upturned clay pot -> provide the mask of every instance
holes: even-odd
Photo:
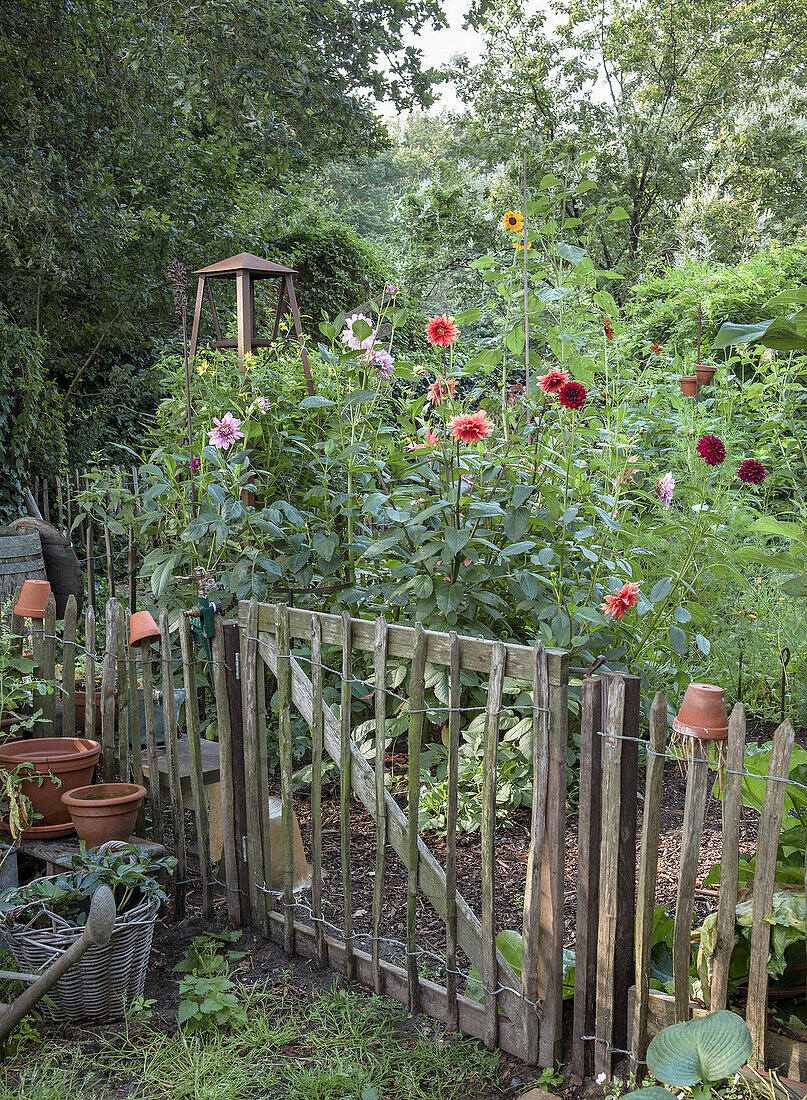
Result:
[[[134,646],[146,641],[151,642],[160,638],[160,631],[152,615],[148,611],[134,612],[130,617],[129,628],[129,646]]]
[[[698,381],[697,376],[693,375],[694,376],[679,376],[679,382],[682,392],[685,397],[693,397],[697,395],[698,385]]]
[[[51,585],[47,580],[35,579],[29,579],[24,581],[20,596],[14,608],[14,614],[21,617],[39,620],[44,619],[47,601],[51,593]]]
[[[680,709],[673,723],[673,729],[680,734],[706,740],[725,740],[728,735],[728,716],[723,689],[718,686],[692,682],[687,689]]]
[[[710,385],[717,370],[717,366],[708,365],[700,363],[696,365],[696,377],[698,387]]]
[[[142,785],[125,783],[100,783],[77,788],[62,795],[62,801],[72,820],[77,834],[90,848],[95,848],[108,841],[126,841],[131,837],[140,808],[147,791]]]
[[[62,795],[91,781],[94,769],[102,749],[98,742],[84,738],[51,737],[9,741],[0,747],[0,766],[13,773],[22,763],[30,763],[34,766],[33,776],[47,776],[40,785],[37,778],[25,779],[21,785],[22,794],[31,800],[35,813],[42,815],[36,826],[64,825],[70,822],[69,812],[62,802]],[[50,775],[61,781],[61,786],[56,785]]]

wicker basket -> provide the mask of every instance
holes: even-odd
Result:
[[[128,1002],[142,997],[159,906],[157,898],[143,902],[117,918],[112,936],[104,947],[92,946],[59,980],[39,1006],[43,1014],[52,1019],[68,1020],[113,1018],[124,1014]],[[82,933],[82,928],[66,927],[62,929],[32,929],[19,922],[3,928],[3,936],[21,970],[31,972],[42,970],[62,954]]]

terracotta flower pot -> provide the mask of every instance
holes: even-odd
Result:
[[[706,740],[725,740],[728,735],[728,716],[723,689],[718,686],[698,683],[691,683],[687,689],[680,709],[673,723],[673,729],[680,734]]]
[[[696,375],[679,377],[679,382],[682,392],[685,397],[694,397],[697,395],[698,387],[698,380]]]
[[[696,364],[696,375],[698,387],[710,385],[717,370],[716,366],[701,364]]]
[[[35,579],[29,579],[24,581],[20,596],[14,608],[14,614],[23,617],[39,620],[44,619],[47,600],[51,593],[51,585],[47,580]]]
[[[130,617],[129,632],[129,646],[134,646],[146,641],[154,641],[160,638],[160,630],[150,612],[146,611],[134,612]]]
[[[34,765],[34,776],[56,776],[62,783],[58,787],[51,778],[47,778],[40,784],[36,778],[24,780],[21,785],[22,794],[30,799],[35,812],[43,816],[35,827],[64,826],[70,822],[69,812],[62,802],[62,794],[91,782],[94,769],[102,749],[98,742],[84,738],[51,737],[9,741],[0,747],[0,765],[9,771],[15,771],[22,764],[28,762]]]
[[[100,783],[77,788],[62,795],[62,801],[72,819],[77,834],[90,847],[95,848],[108,841],[127,841],[132,834],[140,807],[147,792],[143,785],[124,783]]]
[[[86,691],[77,689],[75,693],[75,721],[76,729],[83,731],[86,727]],[[95,719],[94,730],[100,733],[102,725],[101,691],[95,691]],[[117,731],[118,717],[118,692],[114,692],[115,707],[114,714],[115,728]]]

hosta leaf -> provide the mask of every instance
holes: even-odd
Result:
[[[751,1054],[752,1046],[750,1031],[745,1021],[739,1016],[725,1009],[665,1028],[650,1043],[647,1053],[647,1067],[652,1076],[670,1086],[691,1086],[704,1082],[717,1082],[733,1074],[745,1064]]]

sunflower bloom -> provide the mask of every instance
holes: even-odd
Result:
[[[512,210],[508,210],[503,217],[503,224],[505,229],[513,233],[517,233],[522,231],[524,222],[523,215]]]

